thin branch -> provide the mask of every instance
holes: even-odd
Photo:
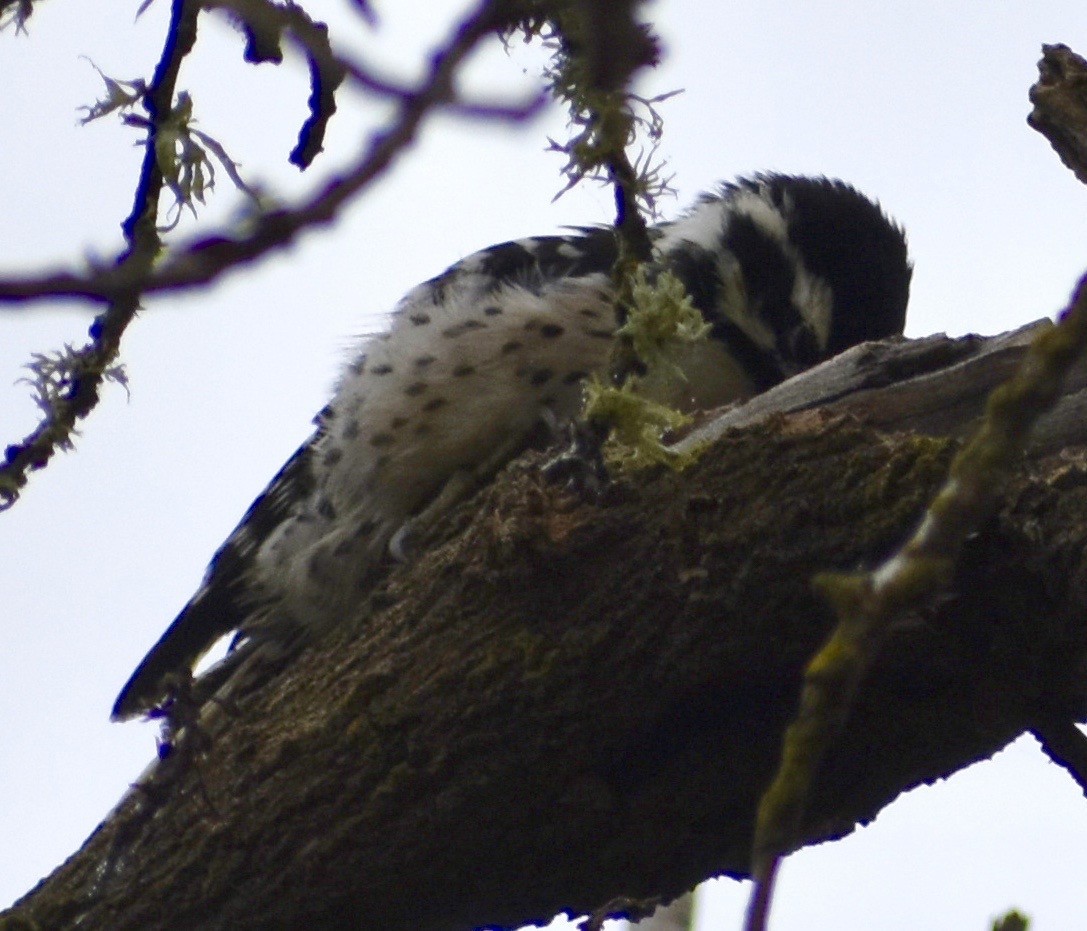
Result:
[[[133,212],[123,226],[132,245],[113,267],[96,269],[86,276],[62,273],[42,278],[0,281],[0,302],[17,302],[54,297],[79,297],[108,303],[108,308],[91,325],[92,342],[73,357],[75,376],[67,396],[24,442],[7,447],[7,461],[0,468],[0,502],[9,507],[25,483],[27,471],[44,466],[56,450],[68,444],[76,422],[95,407],[103,374],[115,360],[121,336],[135,313],[141,295],[210,283],[224,272],[291,243],[304,228],[331,223],[345,203],[379,177],[414,138],[427,113],[451,98],[453,77],[462,62],[481,39],[504,24],[499,0],[487,0],[459,24],[447,45],[433,56],[430,72],[417,94],[402,100],[398,115],[388,129],[375,133],[364,154],[350,171],[328,183],[314,199],[296,210],[272,210],[256,217],[243,235],[204,237],[151,267],[161,245],[156,226],[158,197],[163,185],[163,174],[155,160],[154,129],[148,140],[144,166]],[[195,41],[195,19],[201,5],[191,0],[174,0],[176,22],[171,23],[167,46],[146,101],[154,128],[168,111],[180,62]]]
[[[345,203],[378,178],[415,136],[425,116],[437,106],[450,107],[459,112],[487,118],[497,117],[517,121],[527,119],[539,111],[543,98],[535,98],[522,105],[471,103],[453,101],[451,90],[453,76],[463,60],[484,36],[504,26],[501,1],[484,2],[460,24],[447,46],[433,55],[430,72],[415,91],[398,93],[400,109],[390,128],[374,133],[368,148],[351,169],[329,181],[315,197],[300,206],[269,211],[253,219],[243,235],[221,233],[202,237],[178,248],[147,274],[140,274],[127,265],[97,266],[84,274],[68,271],[42,276],[0,279],[0,304],[21,304],[42,299],[77,298],[106,302],[138,285],[141,294],[173,291],[208,284],[228,269],[256,259],[272,249],[288,245],[305,228],[331,223]]]
[[[245,60],[253,63],[270,62],[279,63],[282,59],[281,39],[284,33],[288,33],[302,49],[309,63],[311,91],[309,102],[309,114],[300,131],[297,144],[288,159],[300,169],[306,169],[322,149],[328,122],[336,111],[335,92],[346,76],[347,70],[330,48],[327,25],[314,20],[299,6],[293,3],[280,5],[269,0],[204,0],[207,9],[219,8],[233,12],[241,22],[247,38]]]
[[[122,225],[128,246],[117,260],[113,273],[126,284],[101,297],[108,299],[108,307],[96,317],[89,329],[90,340],[81,350],[70,352],[64,360],[67,370],[42,421],[21,443],[8,445],[0,472],[0,510],[14,503],[31,470],[42,468],[58,450],[69,447],[78,421],[87,416],[98,403],[101,384],[115,372],[121,338],[138,310],[142,284],[161,247],[158,225],[158,202],[164,183],[164,173],[158,157],[156,144],[161,127],[171,114],[177,79],[182,61],[195,45],[197,19],[200,9],[199,0],[174,0],[164,48],[143,102],[150,118],[143,162],[131,212]]]
[[[26,24],[33,13],[33,0],[0,0],[0,30],[13,23],[17,33],[27,34]]]
[[[290,161],[302,169],[308,167],[321,150],[327,125],[336,108],[334,92],[346,78],[370,93],[404,102],[426,93],[425,88],[400,84],[377,75],[372,68],[333,51],[326,25],[314,20],[300,7],[292,3],[281,5],[271,0],[206,0],[205,7],[230,11],[240,20],[247,38],[245,60],[256,63],[268,61],[279,63],[283,57],[282,40],[285,35],[298,47],[309,63],[311,78],[310,115],[300,131],[298,143],[290,156]],[[548,98],[541,93],[526,101],[512,102],[460,101],[451,98],[443,103],[452,113],[479,118],[523,119],[537,111]]]

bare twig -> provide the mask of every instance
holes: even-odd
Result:
[[[30,470],[42,468],[57,451],[70,445],[78,421],[88,415],[98,403],[101,384],[115,368],[121,339],[139,306],[141,286],[161,246],[158,225],[158,205],[165,178],[155,145],[161,127],[171,113],[181,61],[192,50],[196,37],[196,22],[200,7],[198,0],[174,0],[164,50],[143,100],[149,116],[148,137],[132,210],[122,226],[128,246],[116,261],[113,272],[123,285],[101,296],[107,303],[106,309],[96,317],[89,329],[90,340],[81,350],[71,352],[66,359],[68,372],[39,426],[20,443],[8,446],[0,470],[0,510],[15,502]]]
[[[286,35],[308,59],[311,77],[310,115],[300,131],[298,143],[290,156],[290,161],[302,169],[308,167],[321,149],[327,125],[336,109],[334,92],[346,78],[368,92],[404,102],[427,92],[425,87],[403,85],[377,75],[370,66],[333,51],[325,24],[315,21],[295,3],[278,4],[272,0],[207,0],[205,7],[230,11],[241,21],[247,40],[245,59],[251,62],[280,62],[283,56],[282,39]],[[461,101],[451,98],[442,102],[451,112],[471,117],[521,119],[537,111],[547,99],[541,92],[528,101],[512,102]]]
[[[281,44],[283,33],[288,33],[305,54],[309,64],[311,91],[309,102],[309,114],[300,131],[297,145],[291,153],[289,160],[301,169],[307,168],[322,149],[328,122],[336,111],[335,92],[343,81],[347,70],[331,49],[326,25],[312,19],[301,7],[294,3],[278,4],[269,0],[204,0],[207,9],[220,8],[234,13],[241,22],[247,41],[245,60],[254,63],[269,62],[280,63],[283,54]]]
[[[8,25],[14,23],[17,32],[26,33],[26,24],[33,12],[33,0],[0,0],[0,30]]]

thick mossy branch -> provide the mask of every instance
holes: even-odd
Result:
[[[941,484],[958,447],[951,439],[879,432],[844,418],[810,412],[772,419],[724,437],[685,471],[645,470],[623,480],[599,503],[585,503],[543,481],[532,460],[516,465],[446,522],[442,543],[393,575],[341,639],[311,647],[259,690],[207,718],[208,749],[130,794],[83,848],[14,912],[45,927],[176,928],[372,927],[390,931],[521,925],[564,909],[590,914],[604,904],[674,895],[715,873],[747,874],[757,803],[773,772],[807,661],[834,628],[835,618],[808,583],[816,570],[876,565],[908,534]],[[1080,447],[1036,461],[1009,482],[1003,506],[964,545],[948,591],[901,614],[855,696],[848,727],[822,762],[799,832],[805,842],[845,834],[909,787],[950,774],[1042,723],[1087,713],[1087,456]],[[926,397],[941,390],[927,374]]]

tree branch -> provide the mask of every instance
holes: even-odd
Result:
[[[421,931],[544,921],[561,909],[589,914],[605,903],[677,894],[711,874],[747,875],[756,804],[777,763],[782,729],[792,719],[803,666],[835,623],[808,583],[814,571],[874,564],[904,539],[943,479],[957,443],[1030,334],[1022,332],[994,339],[930,340],[860,347],[793,384],[755,400],[763,419],[726,433],[687,472],[649,471],[620,481],[602,503],[586,503],[543,482],[530,457],[506,471],[494,486],[451,516],[417,564],[396,569],[349,629],[311,648],[229,708],[210,706],[200,729],[210,742],[164,762],[121,802],[81,851],[8,914],[49,927],[173,928],[364,927]],[[1070,722],[1087,712],[1087,458],[1082,408],[1087,369],[1079,365],[1054,413],[1045,418],[1021,477],[1011,478],[1003,509],[966,543],[950,591],[902,616],[857,694],[849,726],[821,767],[799,834],[807,842],[846,834],[906,790],[987,757],[1027,730]],[[863,410],[882,412],[880,429],[856,418]],[[898,432],[928,420],[931,433]],[[953,414],[933,415],[945,397]]]

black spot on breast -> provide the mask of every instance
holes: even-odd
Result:
[[[447,400],[442,397],[434,397],[425,403],[422,408],[423,411],[431,412],[447,404]]]
[[[344,426],[340,435],[346,440],[352,440],[356,438],[359,432],[360,427],[359,422],[355,419],[350,419]]]
[[[564,332],[564,328],[560,325],[552,323],[546,323],[540,327],[540,335],[546,338],[555,338],[561,336]]]
[[[323,462],[325,466],[330,467],[334,466],[343,458],[343,451],[338,448],[331,448],[323,455]]]
[[[417,326],[422,326],[431,323],[431,319],[430,315],[424,312],[417,312],[408,316],[411,323]]]
[[[404,394],[410,397],[418,396],[427,390],[428,386],[426,382],[419,381],[413,383],[404,389]]]
[[[454,368],[451,373],[453,377],[464,377],[472,375],[476,372],[476,367],[472,365],[462,364]]]
[[[468,320],[453,325],[441,331],[443,337],[450,338],[456,338],[470,331],[486,328],[487,325],[481,321],[475,320]]]
[[[614,331],[607,329],[589,328],[585,328],[581,331],[590,338],[611,340],[614,335]]]
[[[427,354],[417,358],[414,362],[415,367],[420,368],[424,368],[432,364],[436,359],[436,357],[432,355]]]
[[[503,313],[501,307],[495,305],[491,305],[486,307],[483,312],[485,316],[497,316]]]
[[[554,373],[551,369],[542,368],[533,370],[529,375],[528,379],[530,384],[537,387],[545,384],[553,377]]]
[[[393,418],[390,423],[390,427],[393,431],[401,428],[408,423],[408,419],[402,416],[398,416]]]
[[[391,433],[383,432],[372,435],[370,441],[370,445],[376,448],[382,448],[392,445],[395,441],[394,437]]]
[[[317,501],[317,511],[320,516],[326,519],[331,520],[335,519],[336,515],[336,510],[332,503],[327,498],[323,497]]]
[[[506,355],[517,351],[523,348],[523,343],[513,340],[503,344],[500,349],[501,354]]]
[[[375,365],[370,370],[371,374],[380,376],[390,374],[393,372],[393,367],[387,364]]]
[[[587,377],[588,373],[584,371],[579,371],[575,370],[568,373],[562,378],[562,383],[568,385],[578,383]]]

